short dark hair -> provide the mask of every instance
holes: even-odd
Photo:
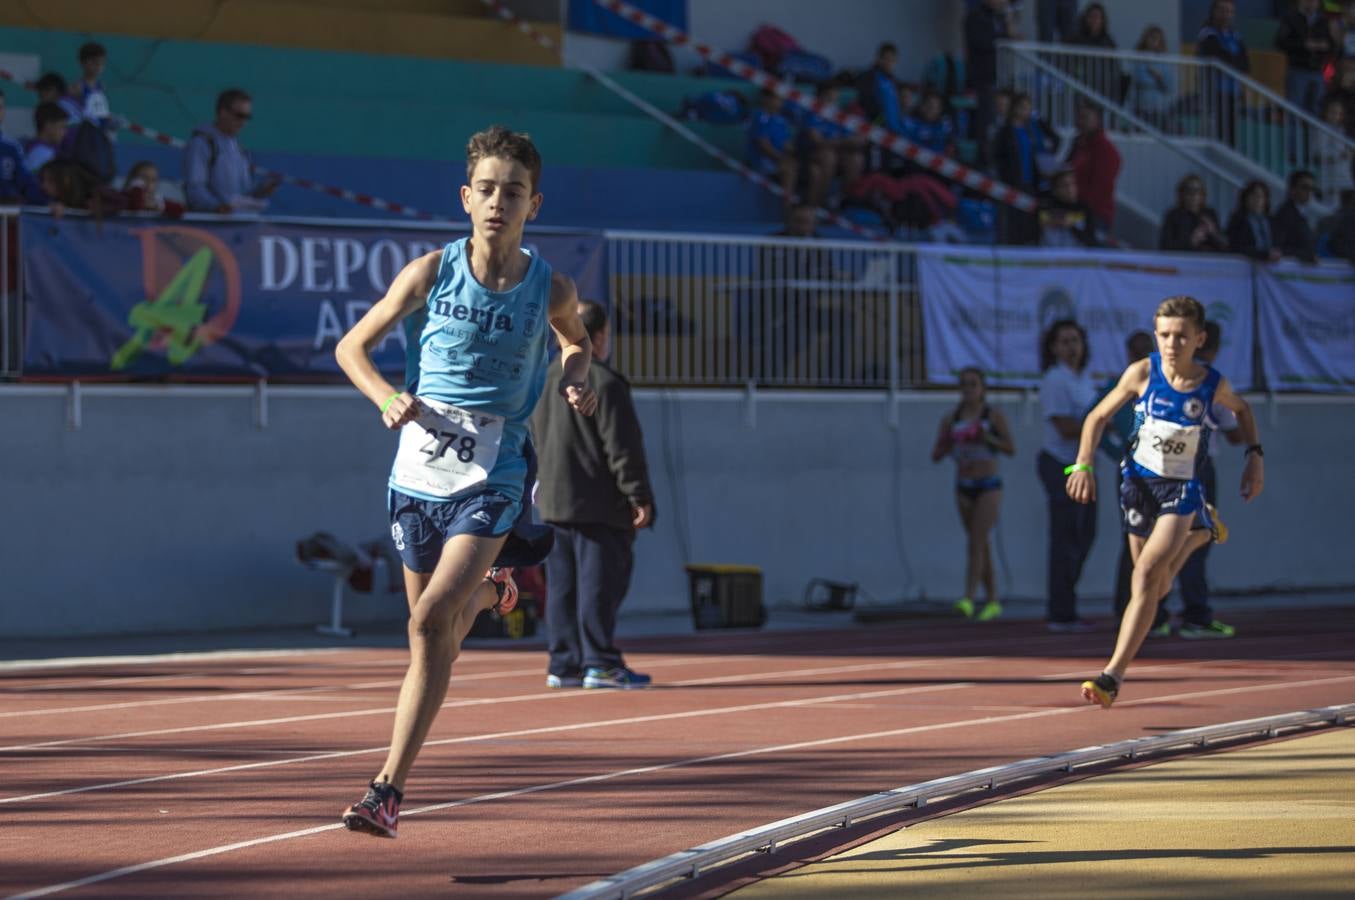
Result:
[[[1126,351],[1132,362],[1147,358],[1153,351],[1154,339],[1150,333],[1141,330],[1133,333],[1126,339]]]
[[[1075,319],[1061,319],[1052,323],[1044,333],[1041,345],[1041,371],[1047,370],[1055,364],[1056,358],[1053,348],[1059,332],[1067,328],[1071,328],[1077,331],[1083,342],[1083,355],[1076,368],[1078,372],[1084,371],[1089,360],[1090,350],[1086,331]]]
[[[468,142],[466,151],[467,183],[472,179],[476,165],[485,158],[498,158],[519,162],[530,172],[531,190],[535,193],[542,169],[542,162],[539,152],[526,132],[514,132],[502,125],[495,125],[483,131],[473,134]]]
[[[87,42],[80,47],[78,53],[78,61],[82,64],[90,59],[97,58],[106,58],[108,54],[104,46],[96,42]]]
[[[45,101],[38,104],[34,111],[34,121],[35,131],[40,132],[50,123],[60,121],[66,121],[70,118],[68,112],[57,103],[50,101]]]
[[[46,91],[55,91],[59,94],[64,95],[67,89],[67,83],[62,75],[56,72],[48,72],[39,78],[33,88],[40,93]]]
[[[898,54],[897,46],[891,42],[882,42],[877,49],[876,57],[877,59],[887,53],[892,53],[896,55]]]
[[[1288,189],[1293,189],[1301,180],[1306,179],[1313,181],[1317,180],[1311,171],[1303,169],[1296,169],[1288,176],[1287,183]]]
[[[595,301],[581,300],[579,304],[579,314],[585,328],[591,340],[608,325],[608,316],[605,307]]]
[[[216,101],[215,112],[219,114],[222,111],[231,107],[235,104],[241,101],[248,101],[253,102],[251,96],[244,90],[237,88],[231,88],[223,91],[219,94]]]

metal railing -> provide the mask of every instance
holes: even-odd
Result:
[[[1013,89],[1031,95],[1035,108],[1058,131],[1069,135],[1075,128],[1077,107],[1091,103],[1103,109],[1103,123],[1121,154],[1122,165],[1116,185],[1116,200],[1150,226],[1149,231],[1135,234],[1135,245],[1154,247],[1163,213],[1175,203],[1175,184],[1188,173],[1201,177],[1211,204],[1216,204],[1227,214],[1245,181],[1217,166],[1200,146],[1172,138],[1154,121],[1119,103],[1119,93],[1102,93],[1098,88],[1112,90],[1109,84],[1086,83],[1069,72],[1069,67],[1043,58],[1042,54],[1021,44],[1006,44],[1001,48],[1000,65],[1005,80]]]
[[[1232,69],[1216,59],[1027,42],[1008,42],[1004,46],[1047,63],[1143,120],[1168,137],[1185,143],[1208,144],[1208,151],[1221,154],[1237,169],[1278,186],[1295,168],[1312,171],[1327,203],[1336,200],[1339,189],[1347,182],[1355,141],[1246,75]],[[1044,89],[1036,108],[1059,124],[1071,126],[1075,97]]]
[[[925,380],[921,350],[921,314],[916,285],[916,259],[912,248],[904,245],[739,236],[687,235],[658,232],[608,231],[607,236],[615,352],[618,365],[636,385],[895,388]]]
[[[22,372],[23,321],[20,288],[20,270],[18,251],[18,208],[0,208],[0,381],[16,379]]]
[[[748,854],[776,852],[781,846],[834,829],[844,829],[859,823],[944,800],[974,794],[989,794],[996,789],[1029,783],[1095,765],[1115,764],[1184,750],[1203,749],[1214,743],[1262,737],[1271,738],[1291,731],[1345,724],[1355,712],[1355,703],[1209,726],[1132,739],[978,770],[894,789],[761,826],[664,857],[588,884],[560,896],[559,900],[620,900],[649,895],[696,878]]]

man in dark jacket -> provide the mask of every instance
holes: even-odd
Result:
[[[598,398],[598,411],[583,424],[572,421],[568,405],[557,401],[561,372],[558,364],[550,370],[542,398],[530,421],[539,460],[539,487],[536,502],[543,519],[555,529],[555,545],[546,563],[547,594],[546,621],[549,634],[549,687],[640,688],[649,686],[650,677],[627,668],[614,639],[618,611],[630,584],[636,530],[650,526],[654,517],[653,494],[648,475],[641,430],[626,379],[604,362],[609,350],[610,330],[605,310],[597,303],[582,301],[578,310],[591,339],[594,356],[588,379]]]
[[[1284,256],[1297,258],[1303,262],[1316,263],[1316,238],[1303,210],[1312,200],[1315,183],[1313,174],[1305,170],[1297,170],[1288,177],[1288,193],[1286,201],[1274,214],[1271,224],[1274,245]]]
[[[1319,100],[1324,90],[1323,68],[1334,53],[1335,45],[1328,20],[1321,10],[1320,0],[1296,0],[1294,8],[1282,17],[1275,41],[1276,47],[1284,52],[1287,60],[1286,77],[1286,100],[1312,114],[1317,114]]]

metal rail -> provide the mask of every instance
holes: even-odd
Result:
[[[1343,724],[1355,718],[1355,703],[1183,730],[1161,735],[1133,739],[995,766],[897,788],[764,825],[655,860],[594,882],[560,896],[559,900],[626,900],[685,879],[691,879],[748,854],[773,852],[780,846],[833,828],[844,828],[872,818],[908,809],[918,809],[937,801],[1057,773],[1067,773],[1088,765],[1134,759],[1180,749],[1202,749],[1215,742],[1259,735],[1274,737],[1283,731]]]

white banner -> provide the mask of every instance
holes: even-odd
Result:
[[[1011,248],[986,249],[937,245],[918,249],[920,286],[924,320],[928,381],[953,385],[961,368],[975,365],[984,370],[991,385],[1034,386],[1040,379],[1040,344],[1043,331],[1057,319],[1074,319],[1088,332],[1091,374],[1098,383],[1120,375],[1127,363],[1125,342],[1134,331],[1153,331],[1153,313],[1164,298],[1179,294],[1194,296],[1205,305],[1208,317],[1221,325],[1222,347],[1215,364],[1239,389],[1251,388],[1253,365],[1252,265],[1245,259],[1225,256]]]
[[[1258,268],[1257,283],[1262,362],[1268,387],[1275,391],[1291,390],[1348,392],[1355,389],[1355,268],[1344,264],[1309,265],[1288,262]]]

